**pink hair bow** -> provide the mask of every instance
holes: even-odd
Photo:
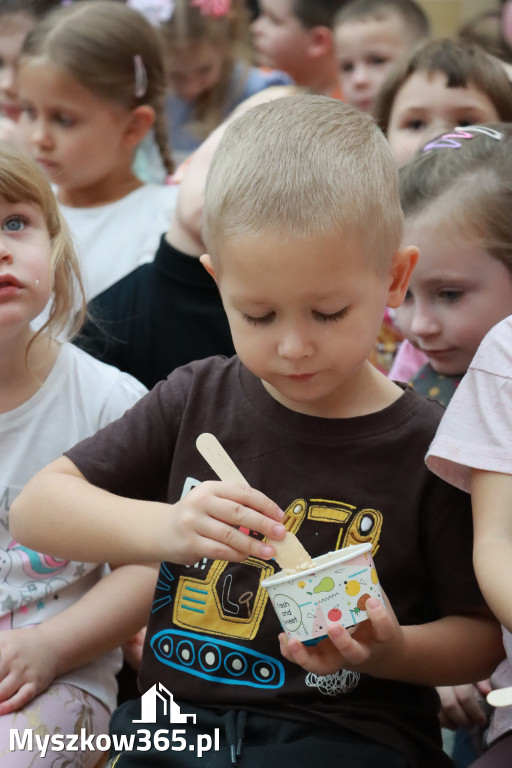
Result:
[[[225,15],[229,12],[231,5],[231,0],[191,0],[190,4],[192,7],[196,7],[200,9],[202,15],[209,15],[215,17],[220,17]]]

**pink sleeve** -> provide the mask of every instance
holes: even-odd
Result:
[[[429,361],[425,354],[418,350],[406,339],[401,344],[388,374],[389,379],[406,382],[425,364]]]

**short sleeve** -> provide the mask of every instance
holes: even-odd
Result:
[[[122,416],[126,410],[130,408],[144,396],[148,391],[144,385],[128,373],[120,372],[113,386],[109,397],[101,414],[101,427],[106,425]]]
[[[169,471],[172,461],[178,421],[175,417],[172,383],[167,380],[159,384],[119,418],[92,436],[77,444],[65,454],[78,468],[89,482],[113,493],[135,499],[166,500]]]
[[[512,321],[508,318],[490,331],[481,344],[473,361],[451,401],[426,456],[426,462],[430,469],[444,479],[469,493],[470,488],[471,468],[510,474],[512,469]]]

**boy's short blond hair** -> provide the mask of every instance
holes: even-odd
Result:
[[[336,231],[340,233],[340,247],[344,236],[360,237],[365,255],[381,268],[386,269],[399,245],[402,234],[402,213],[399,200],[397,168],[388,143],[371,117],[344,103],[326,96],[299,94],[275,100],[250,109],[229,125],[214,155],[206,181],[203,239],[213,258],[221,251],[220,241],[225,237],[273,231],[287,239],[305,239]]]
[[[335,29],[347,22],[375,19],[379,21],[385,20],[394,15],[399,17],[402,22],[405,31],[414,42],[430,35],[430,23],[427,15],[421,6],[413,0],[351,0],[343,5],[336,15],[334,22]]]

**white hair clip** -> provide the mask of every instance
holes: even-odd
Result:
[[[147,74],[145,65],[139,53],[134,56],[134,69],[135,81],[134,94],[136,98],[142,98],[146,94],[147,88]]]
[[[174,0],[127,0],[126,5],[144,15],[149,22],[154,26],[158,26],[163,23],[170,20],[174,12],[175,4]]]

